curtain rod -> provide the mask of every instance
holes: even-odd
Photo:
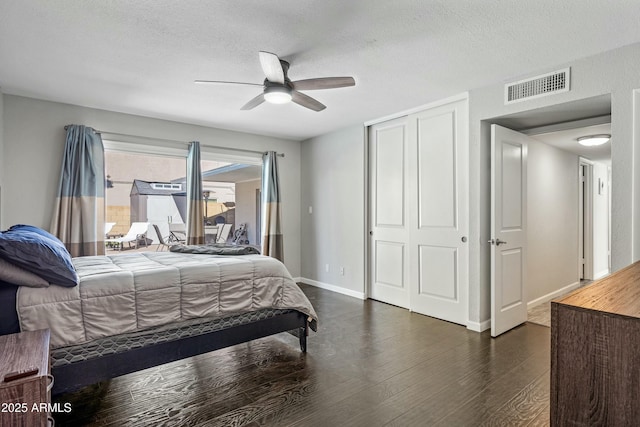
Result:
[[[97,130],[92,128],[95,133],[129,137],[151,140],[160,141],[183,144],[188,146],[189,143],[184,141],[161,138],[151,137],[136,135],[120,133],[105,131]],[[262,151],[218,146],[204,145],[205,147],[210,148],[226,150],[249,153],[256,154],[266,154],[266,152]],[[281,157],[285,157],[285,153],[277,153],[277,156]],[[68,130],[69,125],[65,125],[63,129]]]

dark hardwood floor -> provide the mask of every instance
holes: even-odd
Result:
[[[550,328],[527,323],[495,339],[484,333],[470,332],[463,327],[374,301],[363,301],[301,284],[320,317],[319,332],[310,334],[307,354],[300,353],[297,338],[285,333],[127,375],[56,398],[54,402],[71,402],[72,412],[55,414],[56,426],[129,426],[240,426],[244,425],[305,426],[541,426],[549,423]]]

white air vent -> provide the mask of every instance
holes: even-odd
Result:
[[[542,75],[515,82],[505,85],[505,104],[513,103],[559,93],[570,91],[570,68],[565,69],[556,71]]]

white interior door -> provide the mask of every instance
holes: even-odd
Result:
[[[370,275],[371,281],[370,294],[371,298],[409,309],[408,271],[409,267],[409,234],[407,204],[407,178],[408,138],[407,117],[398,119],[371,126],[369,130],[370,212]]]
[[[468,125],[467,102],[464,100],[429,109],[409,116],[411,135],[409,146],[411,196],[409,200],[410,212],[410,305],[412,311],[465,325],[468,318],[467,290],[468,286]]]
[[[522,134],[497,125],[491,125],[492,156],[491,181],[492,192],[491,197],[491,274],[491,335],[495,337],[527,321],[526,279],[527,181],[527,151],[530,138]]]
[[[410,309],[419,313],[465,325],[468,318],[468,113],[467,99],[430,108],[398,119],[374,125],[369,127],[370,215],[370,297],[382,301]]]

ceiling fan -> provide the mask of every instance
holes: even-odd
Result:
[[[259,56],[261,67],[266,77],[263,84],[225,81],[195,80],[195,83],[210,84],[234,84],[258,86],[263,86],[263,92],[246,103],[240,110],[251,110],[265,101],[276,104],[283,104],[291,101],[314,111],[321,111],[327,107],[315,99],[304,94],[299,91],[339,88],[352,86],[356,83],[353,77],[334,77],[314,78],[295,81],[291,81],[287,75],[290,64],[272,53],[260,51]]]

